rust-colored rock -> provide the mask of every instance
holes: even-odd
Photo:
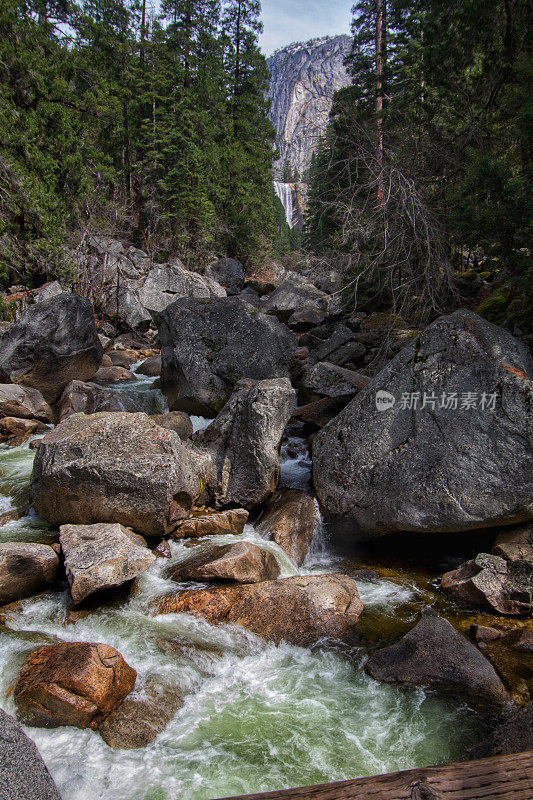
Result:
[[[264,538],[274,540],[294,562],[297,566],[301,566],[309,550],[314,530],[318,521],[318,513],[313,498],[300,490],[290,489],[276,493],[267,508],[265,513],[255,527]]]
[[[43,423],[34,419],[21,419],[13,417],[5,417],[0,420],[0,442],[7,441],[11,439],[23,439],[34,433],[42,432],[47,430],[47,426]]]
[[[100,367],[92,379],[94,383],[102,384],[128,382],[135,381],[136,377],[130,370],[120,366],[114,366],[110,367]]]
[[[19,719],[27,725],[49,728],[65,725],[96,729],[111,712],[118,707],[134,686],[137,672],[129,666],[118,651],[108,645],[78,642],[74,643],[68,642],[41,647],[29,654],[22,666],[15,688],[14,697]]]
[[[359,597],[355,581],[346,575],[325,575],[300,576],[233,587],[220,587],[202,590],[190,590],[158,599],[152,603],[152,612],[157,613],[188,613],[201,616],[213,623],[231,623],[239,625],[268,640],[278,643],[284,641],[303,646],[312,644],[324,637],[345,638],[353,631],[363,610],[363,605]]]
[[[228,534],[239,535],[241,534],[248,519],[249,515],[248,511],[241,509],[233,509],[225,511],[209,513],[191,517],[179,522],[172,533],[173,538],[183,539],[186,538],[199,538],[209,535],[221,535]]]

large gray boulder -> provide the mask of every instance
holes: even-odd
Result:
[[[33,741],[29,739],[15,720],[10,716],[0,709],[0,800],[61,800],[61,797]]]
[[[43,439],[36,456],[31,479],[30,500],[36,511],[53,524],[91,524],[99,522],[117,522],[141,534],[152,536],[163,535],[171,530],[176,521],[186,516],[203,488],[210,465],[209,459],[194,448],[187,448],[175,432],[159,426],[144,413],[103,413],[90,415],[74,414],[59,425]]]
[[[210,300],[180,300],[167,307],[159,318],[159,332],[162,348],[162,371],[161,386],[168,399],[171,410],[183,410],[189,413],[212,417],[224,406],[240,378],[261,380],[288,376],[297,343],[295,336],[278,320],[262,313],[237,297]]]
[[[35,543],[9,542],[2,542],[0,546],[0,604],[12,602],[31,595],[48,587],[54,582],[58,571],[59,563],[58,557],[53,548],[47,545]]]
[[[0,417],[12,417],[39,420],[46,423],[53,421],[53,414],[52,410],[39,391],[35,389],[14,384],[0,384]]]
[[[280,474],[279,448],[283,432],[294,408],[295,394],[287,377],[257,382],[242,381],[224,408],[210,426],[197,436],[197,444],[211,456],[213,468],[209,476],[206,491],[209,500],[215,507],[238,506],[250,510],[260,505],[268,499],[276,489]]]
[[[222,286],[229,297],[237,294],[243,289],[245,277],[243,265],[237,260],[232,258],[220,258],[209,265],[206,270],[206,275]]]
[[[403,349],[336,418],[317,435],[313,448],[313,478],[320,504],[328,517],[343,518],[376,536],[397,531],[459,531],[524,521],[533,518],[533,455],[532,440],[533,418],[533,363],[526,347],[505,330],[491,324],[470,311],[462,310],[441,318],[424,330],[412,345]],[[420,398],[415,409],[412,398]]]
[[[136,279],[126,279],[119,282],[118,286],[109,286],[105,289],[104,300],[102,304],[102,311],[108,318],[122,322],[132,330],[141,331],[147,331],[152,321],[152,315],[142,304],[139,297],[139,291],[140,281]]]
[[[453,597],[467,603],[484,606],[504,615],[531,615],[533,611],[533,563],[523,560],[508,561],[495,554],[479,553],[476,558],[443,575],[441,579],[441,587]]]
[[[60,529],[60,542],[65,560],[65,568],[73,602],[79,603],[91,594],[109,588],[119,586],[141,574],[155,561],[155,557],[147,547],[144,539],[117,523],[98,523],[90,525],[62,525]]]
[[[187,270],[177,262],[171,265],[155,265],[147,275],[139,292],[139,299],[143,308],[151,314],[162,311],[176,300],[180,298],[190,298],[203,299],[226,296],[225,290],[213,279]]]
[[[102,359],[103,353],[95,325],[92,306],[89,300],[70,293],[62,293],[29,308],[20,319],[9,327],[0,340],[0,381],[17,383],[39,390],[48,403],[58,398],[71,379],[90,380],[96,372]]]
[[[328,362],[319,362],[319,363],[305,367],[300,380],[299,397],[302,404],[307,404],[323,398],[349,401],[363,388],[368,385],[370,378],[358,372],[340,367]]]
[[[315,287],[308,279],[293,272],[284,279],[271,295],[265,298],[261,304],[262,311],[275,316],[283,322],[287,322],[295,312],[300,312],[304,309],[313,312],[312,324],[319,324],[328,316],[329,296]]]
[[[502,703],[508,701],[510,697],[494,668],[478,649],[460,634],[447,620],[432,614],[423,614],[421,621],[395,644],[378,650],[371,655],[365,667],[369,674],[378,681],[413,686],[419,685],[466,695],[472,699]]]

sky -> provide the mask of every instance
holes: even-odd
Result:
[[[265,55],[270,55],[274,50],[296,41],[303,41],[327,35],[350,34],[351,10],[355,0],[262,0],[262,16],[264,31],[260,39],[261,48]]]

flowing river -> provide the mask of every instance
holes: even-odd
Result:
[[[74,611],[66,588],[31,598],[14,605],[0,625],[0,706],[13,715],[12,688],[25,655],[40,644],[61,641],[103,642],[114,646],[138,673],[135,693],[142,696],[147,683],[184,691],[184,705],[152,744],[140,750],[111,750],[96,732],[65,727],[52,730],[25,728],[36,743],[65,800],[202,800],[336,780],[442,762],[461,756],[464,749],[480,737],[484,723],[478,714],[460,701],[377,683],[364,672],[365,649],[359,644],[318,646],[312,649],[268,644],[241,629],[213,625],[184,614],[149,616],[145,609],[152,598],[178,585],[164,577],[167,567],[191,554],[182,542],[172,542],[172,559],[159,559],[139,578],[136,594],[119,596],[87,614]],[[260,539],[249,524],[240,537],[206,537],[206,543],[225,543],[245,539],[275,553],[285,576],[342,569],[342,558],[329,543],[319,523],[308,559],[299,571],[275,544]],[[25,506],[34,452],[26,444],[16,448],[0,447],[0,514]],[[377,582],[357,581],[366,617],[402,615],[418,591],[413,585],[381,580]],[[57,541],[57,533],[31,512],[0,527],[0,541]],[[301,489],[308,483],[310,460],[302,441],[291,440],[282,447],[282,481]],[[118,388],[151,414],[165,409],[164,398],[151,388],[152,378],[140,379]],[[194,418],[196,430],[208,421]]]

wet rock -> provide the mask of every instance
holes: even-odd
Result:
[[[136,380],[135,375],[130,370],[120,366],[112,366],[110,367],[100,367],[94,376],[92,380],[95,383],[101,384],[131,382]]]
[[[249,512],[244,509],[230,509],[225,511],[215,512],[193,516],[178,522],[172,533],[172,537],[177,539],[194,538],[199,538],[210,535],[222,535],[226,534],[239,535],[242,533],[249,516]]]
[[[533,631],[524,627],[512,631],[506,634],[502,638],[502,640],[506,646],[519,653],[533,653]]]
[[[502,637],[502,631],[491,627],[473,624],[470,629],[473,636],[477,643],[495,641]]]
[[[225,289],[228,296],[232,296],[238,294],[243,289],[245,277],[243,266],[238,260],[231,258],[221,258],[208,266],[206,270],[206,275],[211,278],[219,284]]]
[[[379,583],[381,579],[378,573],[370,569],[366,569],[362,568],[354,571],[351,576],[356,580],[369,583]]]
[[[34,742],[26,736],[22,729],[13,718],[0,709],[0,800],[61,800],[60,795],[44,763]]]
[[[426,613],[417,625],[404,636],[397,643],[374,652],[370,657],[365,668],[372,677],[379,681],[413,686],[420,685],[467,695],[471,698],[502,703],[511,699],[493,667],[475,646],[462,636],[446,619]]]
[[[48,430],[46,425],[38,420],[28,419],[20,419],[12,417],[5,417],[0,420],[0,441],[7,441],[13,439],[24,441],[30,435]]]
[[[21,668],[14,692],[14,698],[19,719],[27,725],[50,728],[66,725],[96,729],[107,716],[117,707],[134,687],[137,673],[125,662],[120,653],[108,645],[79,642],[69,642],[40,647],[27,657]]]
[[[170,559],[172,554],[171,549],[169,544],[167,540],[163,540],[154,548],[153,553],[156,557]]]
[[[299,386],[299,399],[302,404],[307,404],[323,398],[328,398],[347,402],[369,383],[370,378],[360,373],[325,362],[321,362],[304,368]]]
[[[304,309],[313,313],[315,320],[314,324],[320,324],[328,315],[329,296],[315,287],[311,282],[296,273],[292,273],[285,278],[275,290],[261,304],[263,312],[274,315],[283,322],[287,322],[296,312],[300,313]]]
[[[179,300],[167,308],[159,317],[159,334],[162,346],[162,389],[168,400],[170,409],[211,417],[215,416],[229,398],[237,382],[243,378],[259,380],[288,376],[297,342],[295,336],[275,318],[264,314],[237,297],[210,300]]]
[[[124,700],[119,707],[110,714],[99,727],[99,733],[107,744],[114,749],[134,749],[145,747],[153,741],[159,733],[163,731],[179,708],[183,706],[183,698],[181,693],[177,690],[168,689],[163,692],[155,692],[148,689],[147,698],[129,697]]]
[[[6,542],[0,544],[0,603],[9,603],[36,593],[48,587],[55,581],[59,564],[58,556],[50,546],[36,543]]]
[[[316,575],[297,577],[231,587],[219,587],[211,589],[183,591],[175,596],[167,596],[152,603],[153,613],[188,613],[201,616],[214,623],[232,623],[243,627],[267,640],[278,643],[282,641],[304,646],[314,643],[323,637],[344,638],[353,632],[363,608],[357,592],[355,581],[343,575]]]
[[[96,330],[92,306],[89,300],[69,293],[62,294],[31,306],[16,323],[12,324],[0,339],[0,381],[4,383],[13,382],[39,390],[47,403],[56,400],[71,379],[90,380],[99,367],[103,352]]]
[[[71,381],[65,388],[60,400],[58,410],[58,421],[61,422],[73,414],[82,413],[87,415],[102,412],[138,412],[139,408],[136,402],[125,394],[104,388],[95,383],[78,381]]]
[[[161,373],[161,356],[152,356],[143,361],[142,364],[136,369],[136,373],[139,374],[151,377],[159,377]]]
[[[281,572],[276,559],[272,554],[251,543],[245,542],[240,542],[235,544],[223,545],[214,545],[204,549],[199,555],[195,555],[189,560],[170,569],[170,574],[173,579],[179,581],[212,581],[250,583],[255,583],[277,578]]]
[[[151,415],[151,419],[159,426],[175,431],[180,437],[183,440],[189,439],[193,433],[193,426],[189,415],[184,412],[177,411],[160,414]]]
[[[533,516],[531,495],[533,408],[529,375],[533,373],[533,366],[527,348],[507,332],[467,310],[459,310],[430,324],[413,344],[403,349],[315,439],[313,450],[313,475],[318,498],[326,515],[342,519],[376,536],[398,531],[438,532],[473,529],[525,521]],[[396,401],[383,410],[376,406],[376,392],[385,391]],[[447,402],[454,392],[458,400],[457,408],[438,408],[443,393]],[[476,407],[461,408],[461,399],[468,391],[475,395]],[[417,408],[409,408],[409,397],[418,391],[421,398]],[[422,408],[424,393],[435,400],[435,409],[430,402]],[[488,407],[491,395],[495,399],[494,410]],[[407,395],[408,403],[402,404],[402,395]]]
[[[76,414],[69,417],[44,438],[35,458],[30,487],[30,501],[39,514],[53,524],[92,524],[98,522],[118,522],[144,535],[160,536],[172,529],[177,521],[188,515],[193,504],[205,485],[206,472],[210,469],[209,459],[194,448],[186,448],[177,433],[157,425],[144,413],[99,413],[88,416]]]
[[[465,759],[471,760],[511,754],[533,750],[533,703],[529,703],[525,708],[514,708],[507,711],[499,725],[482,741],[470,749],[465,755]]]
[[[118,586],[131,580],[144,571],[155,561],[155,557],[147,547],[144,539],[117,523],[113,524],[98,523],[91,525],[63,525],[60,529],[60,541],[65,560],[65,568],[73,601],[79,603],[93,593],[112,587]]]
[[[256,524],[255,528],[260,535],[277,543],[281,548],[298,567],[302,565],[309,550],[313,534],[318,521],[318,513],[313,498],[300,490],[290,489],[278,492],[272,499],[266,509],[264,514]]]
[[[456,599],[491,608],[501,614],[512,615],[532,614],[533,608],[533,563],[522,561],[508,562],[498,556],[481,553],[476,558],[445,574],[441,579],[441,588]]]
[[[492,553],[509,561],[523,560],[533,562],[533,525],[528,524],[512,527],[511,529],[500,532],[495,539],[492,549]]]
[[[210,504],[218,508],[227,505],[239,506],[251,510],[266,501],[276,489],[280,474],[279,449],[284,429],[294,409],[295,394],[288,379],[280,378],[255,382],[244,381],[238,384],[234,393],[222,411],[206,430],[198,435],[197,444],[211,455],[213,467],[207,482],[206,491]]]
[[[38,420],[45,423],[50,423],[53,419],[53,414],[52,410],[39,391],[29,387],[25,387],[15,384],[0,384],[0,417],[11,417]]]

